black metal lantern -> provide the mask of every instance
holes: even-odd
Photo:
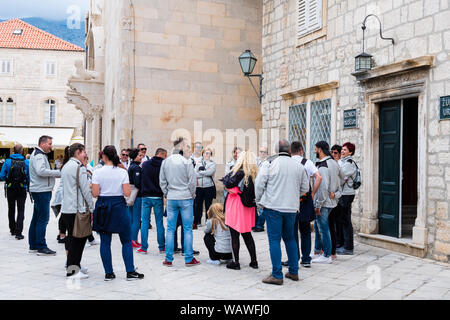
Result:
[[[244,74],[249,80],[251,84],[261,103],[263,95],[262,92],[262,84],[263,78],[262,74],[252,74],[256,64],[257,60],[256,58],[251,51],[252,50],[245,50],[239,57],[239,62],[241,69]],[[259,92],[258,92],[250,78],[251,77],[257,77],[259,78],[260,88]]]
[[[252,50],[245,50],[241,55],[239,58],[239,61],[241,68],[242,71],[246,76],[251,74],[253,71],[257,61],[256,57],[255,57],[251,51]]]
[[[378,20],[380,28],[379,30],[380,36],[381,39],[386,40],[391,40],[393,45],[395,44],[394,39],[392,38],[387,38],[383,37],[382,32],[382,27],[380,19],[375,15],[373,14],[368,14],[370,15],[366,16],[364,20],[362,25],[363,35],[362,43],[363,51],[362,53],[355,57],[355,71],[358,72],[363,72],[369,70],[371,70],[373,66],[372,61],[372,57],[371,55],[366,53],[365,50],[365,38],[366,22],[368,18],[372,16],[376,18]]]
[[[371,55],[364,52],[355,57],[355,71],[357,72],[371,70],[372,68],[372,55]]]

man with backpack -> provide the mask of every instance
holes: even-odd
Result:
[[[5,182],[5,191],[8,202],[8,213],[10,233],[18,240],[24,239],[24,236],[22,235],[24,218],[25,204],[29,182],[29,160],[26,160],[22,154],[23,152],[23,146],[17,143],[14,147],[14,152],[5,162],[0,173],[0,180]],[[15,217],[15,212],[16,202],[17,204],[17,220]]]
[[[341,180],[342,195],[339,201],[339,205],[341,208],[341,223],[343,230],[344,242],[344,246],[336,249],[336,254],[347,255],[353,255],[353,229],[351,219],[351,206],[355,196],[355,191],[359,186],[359,171],[358,167],[352,158],[355,151],[355,145],[347,141],[342,147],[341,154],[341,165],[339,173],[339,176]]]

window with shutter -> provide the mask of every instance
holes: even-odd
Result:
[[[323,0],[298,0],[298,37],[303,37],[318,30],[322,29],[323,25]]]
[[[44,110],[44,124],[48,125],[55,124],[56,112],[56,104],[55,100],[49,99],[45,101]]]
[[[11,125],[13,124],[14,114],[14,102],[12,98],[8,98],[6,105],[6,111],[5,122],[7,125]]]
[[[51,76],[57,75],[56,74],[56,63],[54,62],[46,62],[46,75]]]
[[[11,60],[1,60],[0,64],[1,68],[0,69],[0,73],[6,75],[11,75],[12,73],[12,65]]]

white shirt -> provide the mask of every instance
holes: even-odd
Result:
[[[129,161],[126,161],[124,162],[120,160],[120,161],[124,166],[127,170],[129,166]]]
[[[304,166],[309,178],[310,178],[315,175],[316,172],[318,172],[318,170],[317,168],[312,161],[308,159],[305,164]],[[295,155],[291,157],[300,163],[301,163],[303,159],[303,157],[298,155]]]
[[[92,184],[98,184],[100,187],[100,196],[123,196],[123,192],[122,185],[129,183],[129,179],[128,172],[122,168],[104,165],[103,167],[94,171],[92,179]]]

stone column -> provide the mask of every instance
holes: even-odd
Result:
[[[86,135],[85,140],[86,148],[86,152],[90,160],[94,160],[94,162],[96,162],[96,158],[95,151],[93,148],[92,142],[93,124],[93,118],[94,120],[93,114],[85,114],[86,124]]]
[[[101,132],[99,131],[100,129],[100,122],[102,115],[103,110],[103,106],[101,105],[93,105],[92,108],[94,114],[93,117],[93,130],[92,134],[93,134],[92,140],[93,142],[92,146],[95,153],[99,152],[102,147],[100,144],[100,138]]]

